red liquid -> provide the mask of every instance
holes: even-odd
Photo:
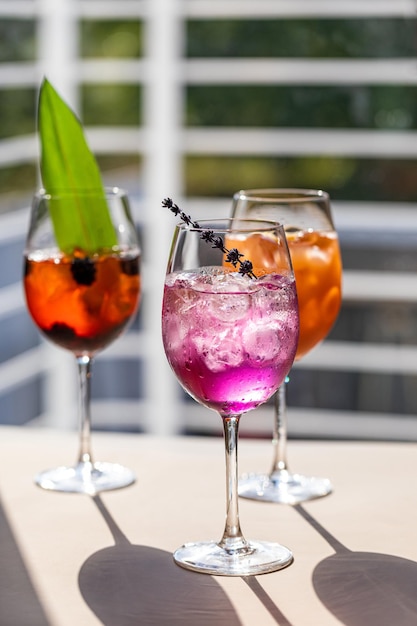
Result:
[[[78,260],[74,265],[74,259],[69,257],[58,257],[42,260],[26,259],[24,285],[28,309],[34,321],[45,336],[58,345],[71,351],[77,355],[94,353],[102,349],[120,335],[132,318],[138,306],[140,291],[139,257],[122,257],[115,255],[103,255],[96,258]]]
[[[165,287],[162,320],[163,340],[167,358],[179,381],[189,394],[203,404],[225,415],[240,414],[255,408],[270,398],[284,380],[292,365],[296,350],[298,335],[298,315],[295,283],[277,275],[270,275],[256,281],[241,279],[242,284],[250,285],[251,292],[215,293],[216,285],[203,287],[195,272],[168,276]]]

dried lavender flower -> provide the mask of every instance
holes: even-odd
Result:
[[[215,236],[213,230],[203,230],[201,233],[200,238],[205,241],[212,244],[212,248],[217,248],[223,252],[226,256],[226,261],[232,264],[235,268],[239,266],[238,272],[242,275],[246,275],[252,278],[257,278],[253,271],[253,265],[251,261],[247,260],[242,261],[241,259],[244,255],[240,253],[236,248],[228,249],[224,246],[224,240],[219,236]],[[201,228],[199,224],[191,219],[191,217],[183,212],[173,200],[169,198],[165,198],[162,202],[162,207],[167,208],[172,211],[174,215],[179,216],[182,221],[194,228]]]

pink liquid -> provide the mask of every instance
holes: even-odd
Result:
[[[210,274],[205,267],[205,273],[186,272],[167,275],[163,300],[162,331],[165,351],[169,362],[179,381],[189,394],[202,404],[225,415],[240,414],[253,409],[270,398],[281,384],[291,368],[296,352],[299,328],[297,299],[294,281],[285,277],[272,274],[253,280],[235,273],[219,272]]]

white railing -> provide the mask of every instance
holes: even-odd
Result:
[[[173,223],[158,213],[162,196],[171,195],[199,214],[229,211],[229,199],[184,199],[181,161],[184,154],[247,155],[253,154],[278,156],[315,154],[319,145],[321,154],[401,158],[417,156],[416,132],[291,129],[184,128],[182,120],[184,86],[195,84],[363,84],[417,85],[417,65],[413,59],[358,60],[276,59],[186,59],[182,56],[185,19],[215,19],[219,18],[260,19],[298,17],[322,18],[339,17],[415,17],[417,3],[409,0],[256,0],[116,0],[38,0],[28,1],[0,0],[0,16],[36,20],[40,57],[32,63],[9,63],[0,65],[0,88],[37,86],[46,74],[76,109],[79,86],[84,82],[114,82],[142,84],[144,88],[144,122],[141,128],[86,128],[89,139],[96,153],[140,154],[144,157],[143,198],[134,200],[135,219],[141,224],[148,251],[144,264],[143,330],[120,340],[100,357],[104,359],[119,357],[144,360],[145,396],[140,402],[96,402],[94,408],[99,424],[114,426],[118,424],[143,427],[146,431],[170,434],[190,423],[196,407],[184,406],[179,397],[177,385],[168,369],[161,345],[159,315],[166,256]],[[0,394],[44,373],[47,379],[43,423],[73,425],[76,402],[72,365],[68,356],[43,343],[39,346],[2,364]],[[412,347],[350,345],[325,342],[296,367],[312,369],[322,367],[351,371],[417,373],[417,349]],[[145,53],[142,59],[80,59],[77,54],[79,19],[142,19],[145,29]],[[338,229],[376,229],[375,214],[380,228],[387,227],[394,210],[396,227],[417,231],[417,206],[404,204],[339,203],[334,207]],[[344,299],[377,302],[386,299],[386,282],[391,277],[379,273],[345,272]],[[34,162],[39,154],[35,135],[0,140],[0,166]],[[27,220],[27,209],[0,217],[0,243],[23,238]],[[390,298],[405,302],[416,302],[417,286],[415,276],[396,274]],[[24,308],[20,285],[11,285],[0,290],[0,319]],[[346,420],[337,414],[334,433],[367,435],[370,421]],[[396,415],[396,431],[417,437],[415,421]],[[330,420],[322,427],[319,419],[313,422],[328,433]],[[268,418],[262,418],[260,428],[269,430]],[[299,424],[304,424],[305,410],[301,416],[294,412]],[[152,257],[148,252],[152,241]],[[390,417],[383,416],[384,425]]]

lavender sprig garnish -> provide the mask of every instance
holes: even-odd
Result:
[[[242,275],[246,275],[256,280],[256,276],[253,271],[253,263],[249,260],[240,260],[244,255],[240,253],[237,248],[228,249],[225,247],[223,239],[219,236],[215,236],[213,230],[203,230],[201,233],[200,238],[205,241],[212,244],[212,248],[217,248],[223,252],[226,256],[226,261],[232,264],[233,268],[239,266],[238,272]],[[176,203],[175,204],[171,198],[165,198],[162,202],[162,207],[169,209],[185,223],[195,228],[201,228],[198,222],[193,221],[191,217],[182,211]]]

